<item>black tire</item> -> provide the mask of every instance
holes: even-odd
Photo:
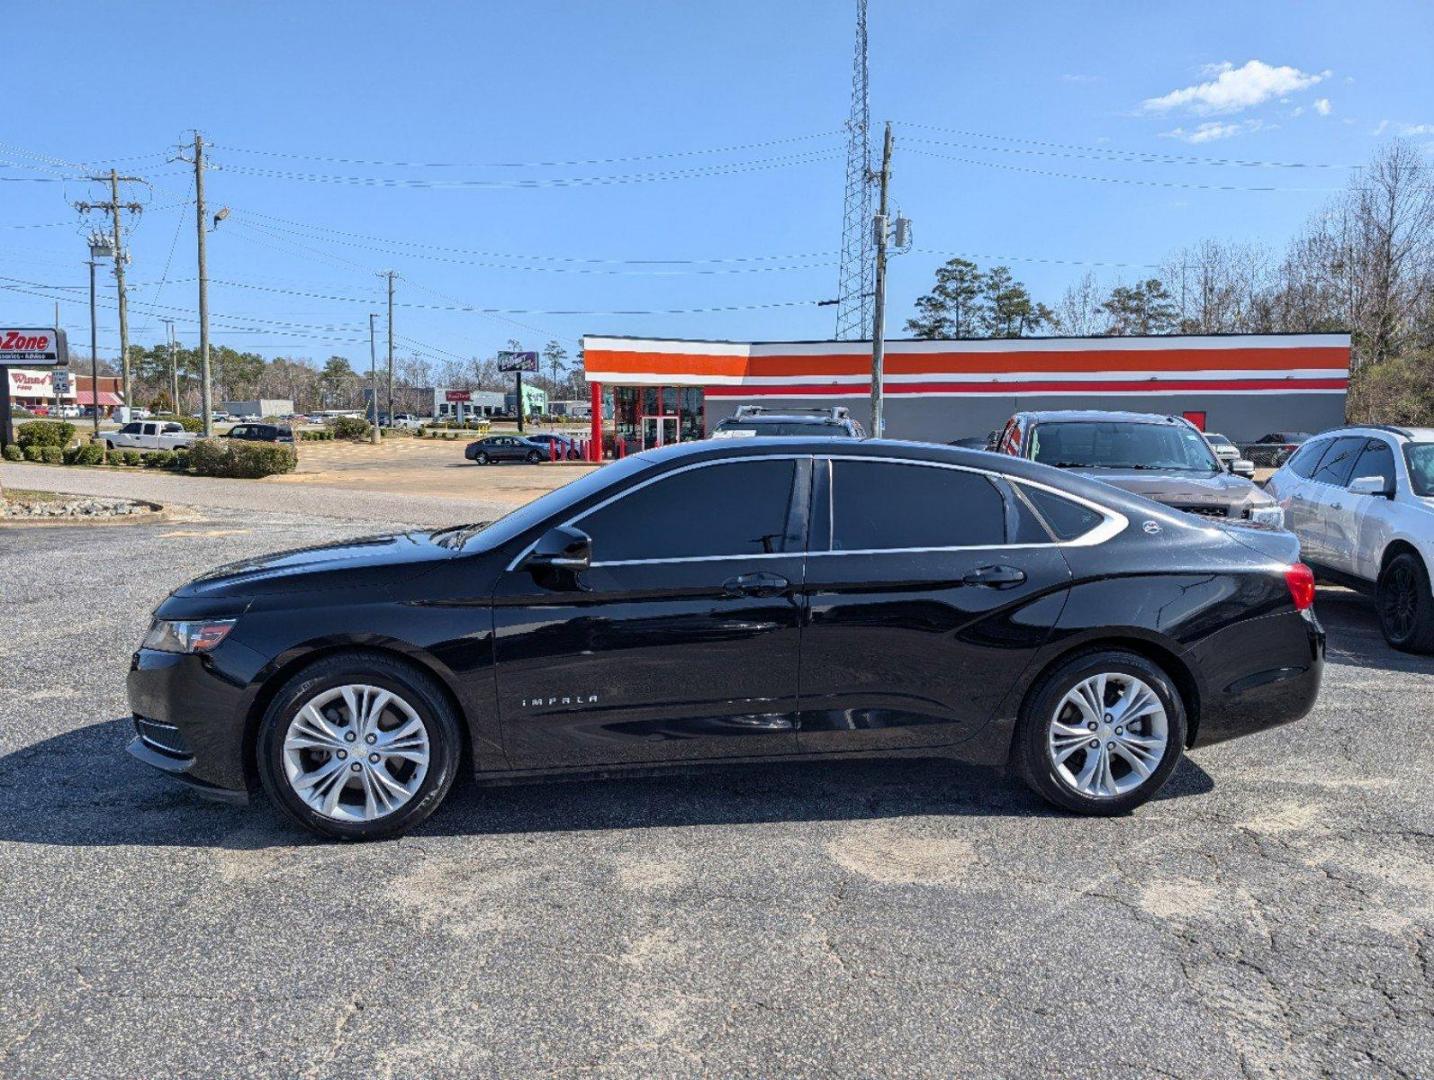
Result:
[[[488,464],[490,459],[486,452],[480,451],[473,460],[479,465],[484,465]]]
[[[1434,599],[1431,595],[1430,577],[1422,559],[1416,554],[1406,551],[1391,559],[1380,576],[1377,589],[1377,605],[1381,631],[1388,644],[1397,650],[1416,653],[1434,653]]]
[[[376,840],[398,836],[416,826],[434,812],[453,785],[461,756],[459,721],[435,678],[399,659],[382,654],[357,652],[330,656],[315,662],[291,677],[277,693],[261,721],[257,744],[257,763],[265,793],[287,816],[311,831],[327,837],[348,840]],[[310,807],[295,791],[285,771],[284,740],[295,715],[319,693],[349,684],[363,684],[388,690],[406,701],[423,723],[429,746],[428,771],[409,799],[390,814],[367,821],[344,821],[331,818]]]
[[[537,451],[530,451],[527,455],[526,459],[529,464],[535,464],[540,463],[541,457]]]
[[[1126,813],[1150,799],[1159,791],[1178,763],[1186,741],[1187,721],[1184,700],[1166,672],[1145,657],[1125,650],[1111,649],[1083,653],[1063,661],[1042,675],[1028,697],[1018,721],[1013,756],[1023,778],[1041,797],[1062,808],[1086,815],[1111,816]],[[1166,737],[1163,755],[1144,780],[1120,794],[1098,795],[1079,791],[1058,767],[1049,746],[1050,730],[1058,715],[1057,710],[1066,694],[1085,680],[1103,674],[1136,678],[1155,693],[1165,713]],[[1136,774],[1128,759],[1119,753],[1108,754],[1113,771],[1122,771],[1121,781]],[[1070,768],[1087,761],[1088,748],[1075,749]],[[1148,733],[1153,720],[1139,721]],[[1063,712],[1068,722],[1073,714]]]

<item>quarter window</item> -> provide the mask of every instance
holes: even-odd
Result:
[[[1058,540],[1063,541],[1073,540],[1089,532],[1102,522],[1102,515],[1083,505],[1050,493],[1041,489],[1022,485],[1022,490],[1034,505]]]
[[[913,464],[841,460],[833,461],[832,490],[832,550],[855,551],[1002,545],[1005,541],[1005,511],[1003,497],[992,482],[978,473]]]
[[[795,469],[793,459],[772,459],[726,463],[687,470],[654,482],[576,520],[574,524],[592,537],[593,562],[608,562],[770,554],[783,551]]]
[[[1364,437],[1343,437],[1336,439],[1311,477],[1314,481],[1341,487],[1345,486],[1350,478],[1355,462],[1367,441]]]
[[[1332,444],[1334,440],[1330,439],[1322,439],[1308,442],[1299,448],[1290,460],[1288,466],[1293,473],[1303,479],[1309,479],[1317,468],[1325,452]]]

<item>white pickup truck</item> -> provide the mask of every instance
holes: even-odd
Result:
[[[109,450],[133,449],[138,450],[171,450],[188,446],[199,438],[196,434],[188,432],[177,422],[153,421],[136,421],[124,425],[117,431],[104,433],[99,437]]]

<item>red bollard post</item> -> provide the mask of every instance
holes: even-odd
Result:
[[[550,454],[550,463],[554,463],[558,460],[557,455],[557,442],[555,438],[549,442]]]

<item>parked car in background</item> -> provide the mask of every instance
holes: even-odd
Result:
[[[850,417],[846,407],[770,410],[764,406],[744,405],[738,407],[735,414],[719,422],[711,432],[711,438],[740,438],[761,436],[865,438],[865,433],[861,425]]]
[[[1256,466],[1278,468],[1306,441],[1313,437],[1311,433],[1294,431],[1269,432],[1252,444],[1246,445],[1244,449],[1246,455]]]
[[[171,421],[134,421],[124,425],[116,431],[102,433],[99,440],[111,451],[119,449],[152,450],[172,450],[185,447],[197,440],[200,436],[185,431],[179,423]]]
[[[1007,422],[999,442],[1000,452],[1072,470],[1198,516],[1242,520],[1279,527],[1285,515],[1275,500],[1247,479],[1228,472],[1196,426],[1183,418],[1156,414],[1072,410],[1019,412]]]
[[[991,451],[995,449],[999,436],[999,432],[993,431],[982,437],[971,436],[952,440],[947,444],[959,448]]]
[[[222,437],[241,440],[292,444],[295,440],[292,428],[288,426],[263,423],[240,423],[225,432]]]
[[[1301,718],[1316,702],[1326,641],[1312,609],[1313,579],[1290,533],[1202,523],[1107,485],[1026,461],[925,443],[789,438],[690,442],[633,455],[554,490],[495,522],[352,541],[255,558],[205,574],[164,600],[129,667],[128,696],[136,730],[130,753],[212,797],[243,803],[259,786],[294,821],[326,836],[360,839],[397,835],[425,820],[463,769],[494,783],[750,760],[921,754],[1012,767],[1048,801],[1079,814],[1122,815],[1158,793],[1187,750]]]
[[[556,447],[556,459],[561,460],[581,460],[581,454],[575,441],[567,436],[556,433],[533,433],[525,436],[528,440],[542,447],[545,453],[545,459],[551,460],[554,456],[552,447]]]
[[[515,435],[492,435],[474,441],[465,447],[465,458],[480,465],[514,461],[535,464],[548,459],[546,446]]]
[[[407,413],[399,413],[394,416],[391,423],[384,425],[395,428],[409,430],[421,429],[424,425],[425,421],[415,414]]]
[[[1222,434],[1204,432],[1204,437],[1216,456],[1229,472],[1253,480],[1255,467],[1253,462],[1243,457],[1235,443]]]
[[[1405,651],[1434,653],[1434,595],[1430,589],[1434,570],[1434,429],[1385,426],[1352,426],[1326,432],[1305,442],[1269,480],[1265,489],[1284,506],[1288,527],[1300,538],[1305,560],[1321,579],[1375,595],[1381,631],[1391,646]]]

